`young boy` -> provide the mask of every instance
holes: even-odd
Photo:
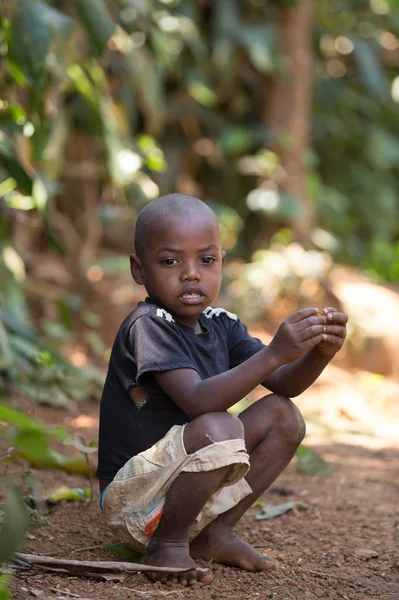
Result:
[[[145,286],[148,296],[122,323],[114,343],[101,403],[98,471],[102,509],[109,525],[116,535],[132,548],[146,553],[142,560],[144,564],[187,569],[179,574],[151,573],[151,579],[191,585],[197,581],[210,582],[213,575],[197,570],[193,559],[201,558],[256,571],[274,567],[274,560],[261,554],[233,533],[233,527],[253,503],[271,484],[290,462],[305,433],[305,425],[299,411],[289,398],[300,394],[314,382],[345,341],[347,316],[330,306],[321,314],[314,307],[298,311],[282,323],[269,346],[252,337],[236,315],[211,307],[220,290],[225,253],[222,249],[219,225],[214,212],[200,200],[179,194],[172,194],[150,202],[138,216],[135,234],[135,253],[130,257],[132,276],[136,283]],[[270,393],[235,417],[226,411],[261,383]]]

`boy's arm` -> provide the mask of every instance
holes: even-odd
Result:
[[[285,364],[297,360],[311,348],[323,341],[324,319],[318,315],[315,308],[301,310],[295,313],[285,321],[281,325],[269,346],[261,350],[244,362],[230,370],[218,375],[202,380],[196,371],[192,369],[178,369],[166,371],[153,372],[156,381],[165,392],[191,419],[205,413],[224,411],[244,397],[260,383],[268,379],[271,374]]]
[[[333,356],[326,356],[322,355],[318,347],[314,347],[298,360],[291,364],[287,364],[282,366],[264,380],[261,385],[268,389],[272,392],[286,396],[291,398],[299,395],[314,383],[331,360]]]
[[[296,397],[313,384],[334,356],[341,348],[346,336],[346,324],[348,319],[346,314],[338,312],[334,307],[327,307],[324,311],[326,326],[326,330],[323,334],[323,341],[319,344],[311,349],[294,363],[284,365],[279,368],[262,382],[263,386],[275,393],[281,394],[290,397]]]
[[[244,397],[281,364],[277,362],[277,358],[269,348],[265,348],[237,367],[218,375],[202,380],[197,372],[192,369],[177,369],[168,371],[154,372],[153,374],[157,382],[164,391],[191,419],[205,413],[224,411]]]

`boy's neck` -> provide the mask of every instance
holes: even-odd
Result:
[[[178,316],[172,313],[169,313],[177,323],[181,324],[188,327],[192,328],[197,335],[203,333],[204,330],[200,323],[199,318],[200,314],[202,314],[202,310],[198,315],[185,319]],[[156,305],[165,310],[169,312],[162,304],[157,301],[153,300],[151,297],[147,297],[145,301]]]

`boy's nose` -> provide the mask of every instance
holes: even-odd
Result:
[[[200,280],[200,275],[198,267],[198,265],[195,261],[195,263],[187,263],[184,268],[181,276],[182,280],[187,281],[196,281]]]

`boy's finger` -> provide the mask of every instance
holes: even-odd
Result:
[[[301,347],[304,351],[305,350],[312,348],[324,341],[323,338],[324,334],[320,333],[314,337],[305,340],[301,343]]]
[[[299,310],[294,313],[289,317],[288,317],[286,321],[291,324],[297,323],[298,322],[306,318],[317,315],[318,312],[316,308],[312,307],[313,308],[308,308]]]
[[[335,335],[341,338],[345,338],[346,334],[346,328],[339,325],[328,325],[326,329],[326,333],[331,335]]]
[[[327,313],[327,322],[330,323],[338,323],[344,325],[346,324],[348,320],[348,316],[344,313],[338,312]]]
[[[311,327],[308,327],[302,330],[299,335],[300,342],[302,342],[308,339],[313,338],[327,331],[327,327],[323,324],[319,324]]]
[[[315,326],[321,325],[325,325],[326,323],[325,318],[322,316],[317,315],[309,317],[305,319],[303,319],[295,324],[295,331],[300,332],[306,329],[311,328]]]
[[[343,338],[335,335],[331,335],[323,332],[322,336],[322,340],[325,342],[329,343],[333,346],[337,348],[341,347],[343,342]]]
[[[323,308],[322,312],[326,314],[329,313],[334,312],[338,312],[338,309],[337,309],[333,307],[327,307]]]

